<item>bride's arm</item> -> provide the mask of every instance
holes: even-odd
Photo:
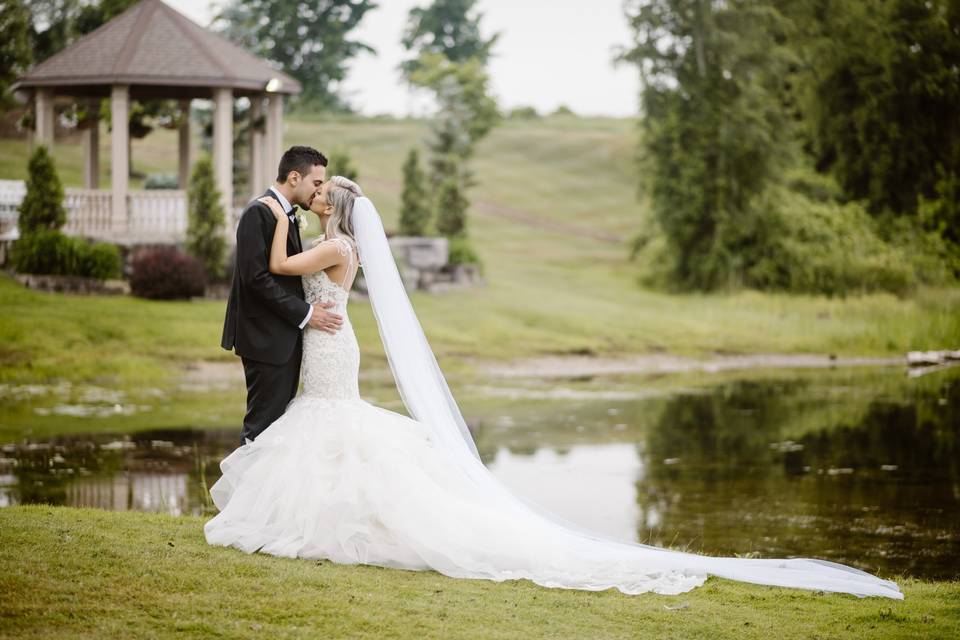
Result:
[[[287,256],[286,243],[288,234],[289,220],[278,202],[274,199],[265,197],[259,200],[268,205],[275,216],[277,221],[270,252],[269,269],[271,273],[283,275],[304,275],[311,274],[341,263],[345,258],[334,242],[323,242],[305,252],[291,256]]]

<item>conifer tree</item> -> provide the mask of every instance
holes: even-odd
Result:
[[[221,195],[215,184],[213,166],[208,157],[197,161],[191,176],[188,198],[189,214],[186,249],[188,253],[198,259],[203,265],[208,277],[215,279],[222,278],[226,243],[223,233],[225,222],[225,215],[221,202]]]
[[[411,148],[403,165],[403,189],[401,200],[400,231],[402,235],[411,236],[422,236],[426,235],[430,217],[430,210],[425,187],[425,176],[419,162],[419,154],[415,148]]]

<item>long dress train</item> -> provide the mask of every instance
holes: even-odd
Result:
[[[204,525],[209,544],[235,547],[243,551],[417,570],[433,569],[451,577],[495,580],[528,579],[543,586],[588,590],[615,588],[629,595],[650,592],[675,595],[701,585],[710,574],[755,583],[903,599],[897,585],[844,565],[811,559],[768,560],[708,557],[605,538],[562,526],[517,498],[495,480],[477,483],[477,473],[489,474],[478,459],[470,463],[482,467],[468,470],[451,462],[423,423],[365,402],[358,392],[359,349],[347,312],[348,291],[322,271],[303,278],[308,302],[333,301],[345,322],[336,335],[307,328],[304,336],[302,392],[288,405],[287,412],[254,441],[235,450],[221,462],[222,476],[210,490],[219,513]]]

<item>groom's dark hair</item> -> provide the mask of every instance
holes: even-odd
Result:
[[[322,153],[311,147],[307,146],[296,145],[291,147],[283,153],[279,165],[277,180],[278,183],[283,184],[291,171],[296,171],[304,176],[310,173],[314,166],[319,165],[326,167],[328,164],[328,160]]]

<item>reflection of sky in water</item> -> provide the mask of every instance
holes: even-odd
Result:
[[[495,476],[517,494],[573,522],[606,534],[629,540],[636,540],[639,513],[635,484],[642,472],[642,463],[633,444],[607,444],[603,445],[576,445],[562,455],[549,448],[539,448],[531,455],[517,455],[504,448],[498,449],[493,460],[488,466]]]

